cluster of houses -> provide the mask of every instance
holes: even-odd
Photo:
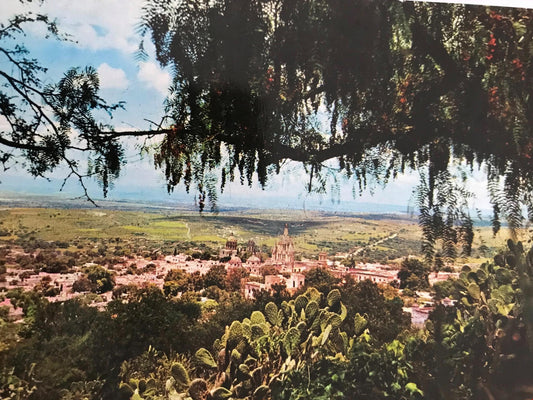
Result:
[[[318,260],[306,260],[296,261],[294,244],[289,234],[287,225],[285,225],[284,231],[272,250],[272,256],[263,262],[255,254],[253,241],[248,242],[247,251],[253,254],[243,263],[237,255],[239,251],[236,239],[231,235],[228,239],[225,246],[220,252],[220,257],[229,257],[227,264],[228,269],[240,267],[245,267],[250,274],[249,278],[244,280],[242,284],[243,293],[246,298],[253,298],[255,293],[263,290],[272,291],[275,285],[283,285],[290,293],[294,293],[305,284],[305,277],[304,272],[312,268],[321,267],[326,268],[336,277],[343,279],[349,276],[356,281],[368,279],[375,283],[384,284],[389,283],[397,279],[398,270],[392,266],[377,264],[360,264],[353,268],[346,267],[337,261],[328,260],[327,253],[323,252],[319,253]],[[258,277],[264,277],[264,282],[259,281]],[[263,273],[269,270],[269,274]],[[273,270],[277,272],[272,274]]]
[[[219,258],[225,261],[224,265],[227,271],[237,268],[245,268],[249,273],[248,278],[244,278],[241,283],[241,291],[246,298],[253,299],[257,293],[264,290],[272,292],[277,288],[283,287],[292,294],[305,285],[305,271],[318,267],[327,268],[334,276],[343,280],[349,276],[355,281],[369,280],[378,284],[387,284],[397,279],[398,268],[387,265],[367,263],[357,265],[353,268],[346,267],[339,262],[328,259],[327,253],[321,252],[316,260],[296,260],[294,243],[289,234],[288,226],[285,225],[284,231],[273,248],[271,257],[263,261],[258,255],[255,243],[250,240],[245,248],[239,248],[236,238],[232,235],[228,238],[224,247],[220,250]],[[156,260],[146,260],[140,257],[109,267],[116,271],[115,280],[117,285],[141,284],[153,284],[162,288],[166,274],[173,269],[179,268],[188,273],[199,273],[203,275],[220,262],[212,260],[192,260],[183,253]],[[26,290],[31,290],[45,279],[59,289],[57,295],[50,298],[50,301],[64,301],[79,295],[72,291],[73,283],[83,275],[78,271],[65,274],[51,274],[43,272],[25,277],[21,280],[17,270],[8,270],[8,277],[4,282],[0,282],[0,289],[5,288],[21,287]],[[426,317],[430,309],[426,307],[412,307],[408,310],[417,324]],[[133,261],[136,265],[139,273],[133,274],[127,272],[128,267]],[[431,281],[448,279],[448,274],[440,273],[438,277],[429,277]],[[111,298],[111,293],[105,293],[100,306],[104,306]],[[244,263],[238,255],[244,251],[250,255]],[[1,305],[8,306],[9,300],[5,299]],[[151,264],[151,268],[146,267]]]

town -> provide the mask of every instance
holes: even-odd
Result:
[[[218,260],[204,260],[181,253],[173,255],[162,255],[148,259],[138,255],[115,259],[116,263],[100,266],[90,263],[80,266],[75,266],[64,272],[35,272],[12,265],[17,258],[24,257],[38,258],[39,250],[32,254],[26,254],[20,249],[13,248],[6,252],[7,266],[4,276],[0,281],[0,292],[20,288],[26,291],[44,291],[49,301],[53,302],[69,300],[90,293],[90,285],[82,285],[85,279],[83,269],[94,267],[103,268],[111,273],[113,284],[104,291],[99,289],[98,296],[93,296],[89,305],[102,309],[113,299],[113,294],[121,291],[116,289],[138,286],[154,285],[164,291],[170,273],[175,270],[179,270],[191,276],[205,276],[211,269],[221,267],[229,274],[235,274],[239,282],[232,288],[239,290],[246,299],[254,299],[257,293],[264,291],[271,293],[276,289],[282,288],[292,295],[305,286],[305,272],[318,268],[326,270],[342,284],[347,278],[356,282],[368,280],[379,285],[391,285],[397,289],[399,266],[366,262],[347,267],[341,262],[349,255],[341,254],[328,258],[327,252],[320,252],[317,259],[295,259],[296,250],[289,232],[289,227],[286,223],[283,232],[272,249],[270,257],[259,251],[259,247],[250,239],[245,245],[239,246],[237,239],[231,234],[219,252]],[[412,315],[413,326],[422,326],[432,309],[431,295],[427,292],[421,292],[421,297],[426,299],[426,307],[420,307],[416,302],[403,309]],[[430,285],[458,277],[458,272],[437,272],[428,275]],[[9,298],[5,298],[0,305],[8,308],[11,320],[22,321],[22,309],[13,306]],[[449,299],[445,299],[444,304],[451,304]],[[243,262],[239,254],[247,257]]]

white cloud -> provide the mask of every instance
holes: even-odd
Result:
[[[42,5],[38,2],[20,4],[19,0],[2,0],[2,14],[6,16],[29,11],[48,15],[52,19],[57,19],[61,32],[70,34],[74,45],[92,50],[104,50],[108,49],[117,50],[129,54],[137,50],[140,39],[135,33],[135,25],[140,22],[141,8],[144,0],[85,0],[81,1],[63,0],[57,0],[45,1]],[[38,36],[42,36],[42,27],[33,24],[27,28],[29,32]]]
[[[129,83],[125,73],[122,69],[118,68],[114,68],[110,66],[106,63],[102,63],[97,70],[99,76],[100,82],[100,87],[103,89],[125,89],[128,87]]]
[[[166,71],[161,69],[158,65],[152,62],[141,62],[139,66],[139,71],[137,77],[140,81],[144,83],[149,87],[156,90],[165,96],[167,95],[171,80],[170,74]]]
[[[2,115],[0,115],[0,132],[7,132],[11,131],[11,127],[7,119]]]

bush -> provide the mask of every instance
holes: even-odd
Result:
[[[94,290],[94,286],[93,284],[87,277],[83,276],[74,282],[72,286],[72,291],[75,292],[89,292]]]

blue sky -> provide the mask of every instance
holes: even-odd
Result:
[[[142,0],[47,0],[41,5],[35,1],[22,5],[19,0],[0,0],[0,19],[4,20],[10,15],[30,10],[46,14],[56,19],[62,32],[70,34],[71,41],[45,40],[43,29],[35,24],[28,25],[27,34],[22,40],[33,56],[49,69],[46,79],[52,82],[57,81],[68,68],[91,65],[99,71],[102,97],[111,103],[122,100],[126,101],[126,110],[116,112],[111,122],[117,130],[150,127],[146,120],[159,121],[163,113],[163,101],[171,79],[169,71],[161,69],[153,57],[153,49],[148,45],[149,58],[141,62],[134,56],[141,38],[136,34],[135,26],[139,22]],[[302,171],[290,162],[279,176],[273,177],[266,191],[261,191],[256,183],[251,189],[237,183],[231,184],[220,198],[221,204],[236,204],[253,199],[279,207],[288,205],[305,207],[310,204],[324,205],[331,209],[339,199],[342,205],[357,208],[357,203],[391,204],[407,208],[410,203],[412,191],[418,180],[418,174],[414,172],[401,176],[385,188],[375,188],[372,193],[369,189],[355,199],[352,195],[353,182],[343,182],[339,196],[322,197],[307,196],[304,189],[305,181]],[[150,156],[140,157],[133,143],[128,143],[128,165],[110,193],[110,198],[116,199],[131,198],[193,202],[193,195],[187,195],[181,186],[170,197],[166,192],[164,177],[160,172],[155,170]],[[14,168],[0,175],[0,190],[42,193],[52,194],[58,192],[65,174],[65,170],[59,169],[50,176],[51,181],[30,178],[22,169]],[[476,207],[489,209],[489,204],[483,194],[485,184],[481,173],[476,172],[470,182],[468,187],[477,194]],[[494,3],[516,7],[526,7],[530,0],[482,0],[484,4]],[[81,195],[81,190],[74,182],[70,182],[63,191],[68,195]],[[101,197],[101,192],[96,185],[90,185],[91,194],[96,198]]]

